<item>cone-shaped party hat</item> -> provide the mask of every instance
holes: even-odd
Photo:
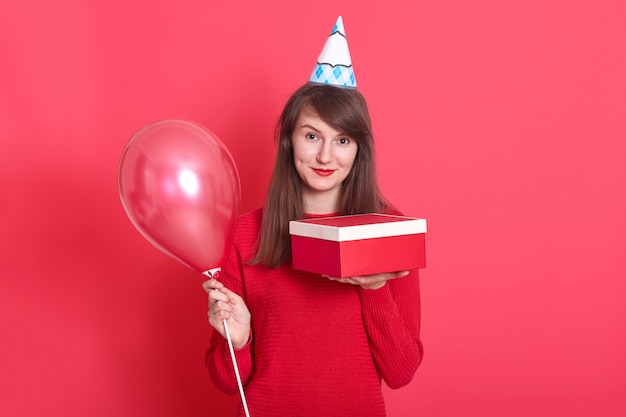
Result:
[[[317,60],[317,62],[309,79],[309,82],[315,83],[328,84],[343,87],[356,88],[356,82],[342,18],[340,15]]]

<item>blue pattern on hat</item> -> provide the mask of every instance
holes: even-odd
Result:
[[[332,66],[328,64],[321,64],[317,63],[310,77],[309,82],[325,84],[330,84],[338,86],[356,88],[356,83],[353,68],[350,66],[336,65],[338,66]]]

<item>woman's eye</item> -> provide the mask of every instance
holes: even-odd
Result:
[[[308,133],[310,134],[306,134],[305,137],[310,140],[314,140],[318,138],[317,137],[315,134]]]
[[[346,145],[350,143],[350,140],[347,138],[342,138],[338,139],[338,142],[343,145]]]

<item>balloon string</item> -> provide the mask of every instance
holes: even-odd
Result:
[[[250,417],[245,396],[241,380],[232,342],[229,332],[229,329],[225,318],[223,322],[225,330],[227,337],[228,344],[232,360],[239,389],[242,401],[242,402],[246,417]]]
[[[229,349],[235,373],[244,410],[246,417],[250,417],[241,379],[232,343],[226,319],[224,319],[223,322]],[[203,274],[211,278],[214,278],[215,274],[221,270],[221,268],[215,268],[204,272]]]

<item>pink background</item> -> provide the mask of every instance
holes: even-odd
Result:
[[[306,79],[337,16],[343,14],[359,87],[369,101],[377,137],[380,175],[384,191],[406,214],[428,218],[427,267],[422,274],[425,359],[412,384],[395,392],[385,388],[390,416],[626,416],[626,3],[621,1],[430,1],[344,2],[169,1],[0,0],[0,416],[223,416],[235,410],[237,400],[218,393],[208,382],[202,359],[210,334],[201,277],[157,251],[134,229],[121,207],[116,184],[117,162],[130,135],[146,124],[162,118],[186,118],[205,125],[226,143],[240,168],[245,212],[262,204],[274,156],[273,125],[288,95]]]

